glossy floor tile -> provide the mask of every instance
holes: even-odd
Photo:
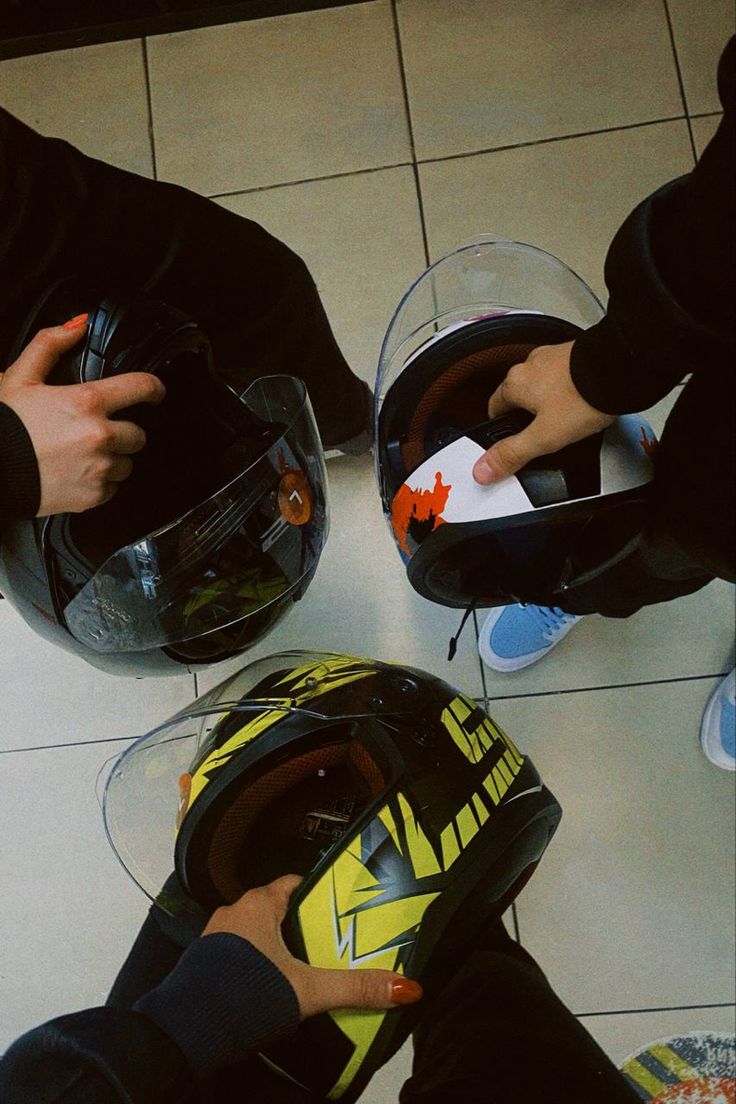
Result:
[[[372,384],[375,378],[382,339],[392,314],[405,291],[425,266],[421,225],[414,174],[409,166],[253,192],[221,200],[222,206],[258,222],[297,252],[306,262],[316,282],[338,343],[354,371]]]
[[[697,117],[692,119],[691,124],[697,154],[700,156],[708,143],[714,135],[722,117],[721,113]]]
[[[0,755],[0,819],[2,892],[0,896],[0,1001],[0,1051],[25,1030],[51,1017],[82,1008],[97,1006],[103,1002],[146,914],[146,899],[118,864],[105,836],[95,789],[97,774],[105,761],[122,750],[120,742]]]
[[[693,114],[720,110],[721,106],[718,96],[716,79],[719,59],[729,38],[736,30],[736,22],[733,5],[727,0],[699,0],[698,4],[687,0],[668,0],[667,5],[671,18],[676,49],[684,87],[688,111]]]
[[[481,234],[531,243],[563,259],[604,297],[603,266],[606,253],[615,232],[636,204],[664,183],[692,169],[693,159],[686,122],[681,120],[421,165],[419,170],[430,255],[435,260],[462,243]]]
[[[360,1097],[360,1104],[396,1104],[400,1088],[411,1075],[413,1054],[412,1043],[408,1040],[391,1061],[374,1075],[369,1084]]]
[[[331,509],[331,532],[315,578],[303,598],[269,636],[248,654],[253,658],[289,648],[314,648],[360,655],[418,667],[448,680],[472,697],[482,697],[483,687],[471,620],[465,627],[453,662],[447,662],[448,641],[458,630],[463,612],[428,604],[407,585],[402,564],[383,517],[375,485],[371,458],[343,458],[328,461],[328,474]],[[197,676],[200,688],[209,689],[239,665],[231,660]]]
[[[733,1033],[736,1026],[736,1007],[732,1004],[723,1007],[678,1009],[673,1011],[643,1012],[610,1016],[584,1017],[582,1023],[616,1064],[620,1065],[642,1048],[655,1041],[703,1031],[718,1034]]]
[[[409,141],[392,16],[388,0],[379,2],[201,29],[151,38],[149,48],[152,112],[159,176],[208,194],[222,193],[409,161]]]
[[[467,151],[501,147],[674,116],[683,112],[670,42],[660,6],[651,0],[636,0],[625,5],[549,4],[541,0],[521,0],[512,5],[504,0],[399,0],[398,8],[417,156],[419,160],[446,157]]]
[[[561,826],[532,880],[518,899],[521,942],[535,955],[562,999],[577,1013],[669,1007],[733,1001],[734,893],[734,821],[733,776],[710,765],[700,751],[698,734],[702,709],[717,680],[705,679],[493,702],[489,712],[528,753],[564,809]]]
[[[6,600],[0,607],[0,751],[134,737],[149,729],[160,719],[184,706],[193,697],[194,679],[187,674],[170,678],[139,679],[108,675],[34,634]]]
[[[133,172],[147,176],[153,175],[142,45],[140,40],[130,40],[0,61],[0,105],[43,134],[66,139],[86,153]]]

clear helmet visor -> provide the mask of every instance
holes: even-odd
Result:
[[[514,312],[544,314],[587,329],[605,314],[602,305],[588,285],[560,260],[536,247],[513,241],[479,239],[455,250],[428,268],[407,291],[392,318],[382,345],[375,394],[377,422],[385,396],[400,374],[416,353],[440,333],[486,317]]]
[[[176,837],[184,815],[205,788],[213,765],[290,718],[301,714],[312,726],[315,719],[331,723],[398,713],[403,707],[399,672],[396,676],[396,701],[371,696],[364,684],[386,667],[376,662],[338,654],[298,651],[269,656],[252,663],[128,746],[120,756],[104,765],[97,782],[107,836],[120,863],[149,898],[171,913],[185,909],[187,901],[168,896],[165,887],[174,868]]]
[[[314,570],[329,532],[324,459],[305,385],[293,377],[277,376],[256,380],[239,398],[251,415],[270,430],[261,453],[255,457],[246,429],[228,442],[228,454],[237,473],[205,500],[171,522],[114,551],[64,608],[63,615],[68,629],[79,642],[99,653],[138,651],[196,639],[253,617],[298,589]]]

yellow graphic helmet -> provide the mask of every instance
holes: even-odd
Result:
[[[305,878],[293,897],[283,931],[291,952],[314,966],[351,969],[382,968],[402,972],[425,983],[455,967],[474,939],[506,909],[535,867],[558,823],[561,810],[532,765],[478,703],[436,677],[408,667],[331,653],[287,652],[256,661],[128,748],[112,767],[104,791],[104,815],[109,838],[122,864],[150,897],[172,914],[197,906],[208,911],[288,872]],[[274,1068],[326,1100],[355,1101],[374,1071],[391,1057],[411,1031],[421,1007],[383,1012],[337,1011],[308,1020],[284,1044],[271,1047],[263,1058]],[[171,892],[173,867],[182,892]]]

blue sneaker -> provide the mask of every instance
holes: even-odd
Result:
[[[492,610],[480,629],[478,646],[481,658],[488,667],[501,672],[515,671],[529,666],[545,656],[550,650],[564,638],[581,618],[564,612],[556,607],[531,605],[509,605]]]
[[[708,759],[714,764],[724,769],[732,771],[736,770],[736,669],[719,683],[712,693],[705,708],[701,724],[700,738],[703,749]]]

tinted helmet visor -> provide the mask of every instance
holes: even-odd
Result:
[[[133,472],[110,502],[85,513],[52,519],[44,535],[60,617],[77,641],[99,653],[135,652],[167,645],[184,645],[193,660],[224,647],[236,651],[261,636],[283,610],[283,599],[301,594],[315,570],[328,530],[324,465],[313,417],[303,383],[291,377],[266,377],[253,383],[240,398],[205,371],[196,357],[178,357],[175,372],[160,371],[168,392],[161,407],[145,412],[148,444],[134,460]]]

